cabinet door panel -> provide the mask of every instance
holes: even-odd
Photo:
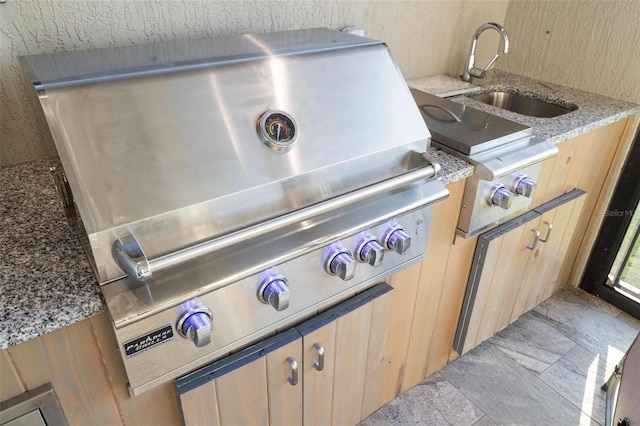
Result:
[[[267,368],[269,419],[271,425],[302,425],[302,385],[303,381],[302,372],[302,338],[270,353],[266,357]],[[293,384],[289,379],[294,377],[292,363],[297,370],[297,383]]]
[[[287,379],[292,374],[287,359],[291,358],[301,364],[302,354],[302,343],[300,334],[293,328],[247,348],[234,354],[205,366],[176,380],[176,388],[179,395],[183,419],[185,425],[251,425],[282,424],[300,424],[302,416],[302,385],[300,376],[296,385],[292,386]]]
[[[362,400],[364,385],[371,313],[371,304],[367,304],[337,320],[336,327],[336,332],[334,378],[332,402],[332,415],[331,424],[346,425],[354,425],[360,421]]]
[[[537,218],[501,236],[502,242],[500,250],[498,267],[494,271],[492,278],[491,287],[489,291],[493,300],[486,304],[480,323],[476,345],[480,343],[510,323],[515,300],[520,291],[520,285],[529,253],[526,247],[535,236],[530,230],[537,226],[539,219]]]
[[[334,375],[336,324],[332,322],[303,337],[304,350],[303,359],[303,390],[304,408],[303,412],[305,425],[330,424],[331,420],[332,394]],[[319,348],[324,351],[324,363],[322,371],[318,371],[313,365],[319,361]]]
[[[565,201],[555,206],[551,203],[547,203],[553,208],[543,213],[540,224],[541,240],[536,251],[531,254],[527,267],[523,287],[528,288],[528,294],[521,299],[523,304],[519,305],[520,314],[528,311],[550,297],[554,290],[571,241],[586,199],[585,193],[579,190],[575,190],[557,199]]]
[[[266,362],[265,358],[261,358],[255,361],[214,380],[216,391],[220,421],[221,425],[266,425],[269,421],[269,411],[267,395],[267,385]]]
[[[382,405],[381,401],[381,384],[384,378],[386,359],[386,351],[389,334],[389,325],[391,320],[393,304],[388,300],[389,296],[384,296],[373,303],[369,339],[369,347],[367,357],[366,375],[363,394],[361,418],[366,418],[374,412]]]
[[[302,424],[302,379],[301,375],[302,340],[298,339],[255,360],[180,395],[183,418],[186,425],[231,425]],[[299,370],[298,381],[294,386],[288,380],[292,375],[289,358],[297,362]]]
[[[184,425],[203,425],[220,426],[220,421],[216,391],[214,382],[211,382],[191,391],[185,393],[180,396],[180,402]]]
[[[574,201],[570,211],[563,209],[564,212],[569,213],[562,237],[553,242],[558,244],[557,251],[554,258],[555,262],[553,271],[550,271],[551,278],[547,282],[541,298],[538,302],[539,303],[551,297],[556,290],[567,283],[561,279],[561,272],[564,266],[568,263],[573,264],[573,259],[568,256],[571,243],[573,240],[587,199],[586,195]],[[560,236],[556,235],[554,238]]]
[[[541,241],[548,233],[548,227],[545,223],[554,223],[555,209],[544,213],[538,221],[532,228],[539,232],[539,237],[533,250],[526,249],[527,257],[525,264],[522,266],[524,273],[521,280],[520,289],[514,304],[511,319],[512,321],[518,318],[524,313],[529,310],[528,304],[531,297],[535,299],[538,288],[544,285],[546,270],[542,260],[545,256],[540,254],[550,248],[547,243]]]
[[[510,316],[505,322],[506,313],[511,314],[511,306],[506,303],[512,303],[514,295],[519,293],[521,272],[525,267],[527,260],[526,241],[531,240],[530,228],[536,228],[540,214],[532,211],[524,214],[519,217],[483,234],[479,237],[469,278],[467,289],[454,344],[454,348],[461,354],[466,353],[509,323]]]
[[[265,357],[256,360],[179,395],[184,424],[188,426],[207,425],[265,425],[269,423],[269,411],[267,391],[267,374]]]
[[[504,327],[509,324],[513,315],[513,310],[517,302],[518,295],[522,292],[522,278],[529,256],[529,251],[528,247],[536,237],[532,230],[538,228],[539,216],[534,218],[503,234],[499,237],[489,242],[490,250],[497,251],[497,263],[484,265],[479,286],[478,293],[484,295],[483,299],[476,298],[474,310],[479,307],[476,319],[472,318],[473,326],[469,328],[477,331],[474,340],[472,335],[468,339],[470,347],[475,347]],[[510,316],[506,318],[506,312],[511,312]],[[488,271],[484,270],[487,266],[492,267]]]
[[[539,223],[537,221],[516,229],[504,236],[516,242],[513,246],[509,245],[512,249],[511,259],[503,265],[511,272],[503,278],[506,286],[503,296],[502,304],[497,318],[493,328],[497,331],[507,325],[515,319],[514,314],[514,308],[520,289],[520,283],[522,282],[525,272],[525,266],[527,263],[529,255],[529,250],[525,248],[531,245],[535,236],[531,229]]]
[[[479,334],[482,324],[482,319],[486,308],[491,309],[496,303],[490,299],[495,295],[491,295],[490,291],[494,273],[500,265],[499,261],[501,249],[504,238],[500,237],[490,242],[486,252],[480,279],[477,285],[477,290],[475,296],[475,301],[473,305],[473,310],[468,325],[466,338],[464,344],[464,348],[473,348],[483,340]]]
[[[453,348],[461,354],[465,353],[508,324],[513,316],[513,308],[520,294],[522,278],[529,256],[526,246],[533,244],[533,239],[538,237],[530,231],[537,228],[541,213],[530,211],[479,236],[463,305]]]
[[[386,340],[385,336],[376,335],[370,342],[372,324],[376,324],[381,328],[380,333],[384,334],[388,328],[390,307],[383,304],[391,304],[390,292],[393,288],[385,283],[381,283],[295,327],[303,337],[304,359],[304,410],[304,424],[310,425],[329,424],[357,424],[361,419],[365,390],[365,379],[368,375],[368,359],[380,353],[380,348],[376,345],[382,345]],[[318,360],[318,343],[322,348],[324,355],[324,364],[320,371],[313,366]],[[379,385],[383,372],[379,369],[373,372],[378,381],[371,386]],[[374,310],[379,317],[371,317]],[[367,390],[366,395],[372,395]]]

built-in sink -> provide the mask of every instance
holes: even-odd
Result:
[[[567,107],[518,94],[500,91],[494,91],[470,96],[471,99],[503,109],[525,115],[535,117],[549,118],[559,116],[568,113],[577,109],[577,106]]]

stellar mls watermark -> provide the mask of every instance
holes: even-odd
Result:
[[[612,217],[618,217],[633,216],[634,212],[634,210],[606,210],[605,212],[605,216]]]

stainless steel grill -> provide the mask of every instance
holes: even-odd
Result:
[[[431,136],[387,47],[381,42],[323,29],[317,29],[26,57],[22,58],[37,91],[89,241],[90,251],[134,395],[276,332],[337,303],[424,256],[432,205],[449,194],[435,177],[438,167],[426,155]]]

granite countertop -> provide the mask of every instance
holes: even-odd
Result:
[[[71,324],[102,312],[103,308],[99,287],[76,234],[68,223],[49,168],[58,163],[53,161],[37,161],[0,168],[1,205],[2,213],[0,232],[0,245],[2,249],[0,267],[0,350]]]
[[[448,153],[447,153],[436,148],[430,147],[429,153],[441,167],[441,169],[437,175],[437,179],[446,185],[469,177],[473,174],[473,166],[465,161]]]

